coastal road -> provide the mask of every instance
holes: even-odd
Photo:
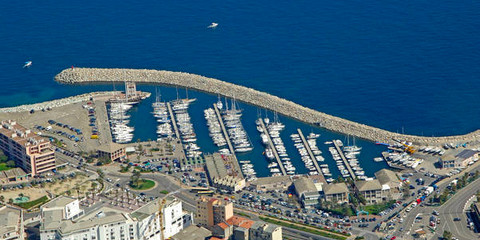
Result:
[[[439,207],[422,207],[418,206],[412,209],[404,218],[404,223],[400,225],[405,229],[403,232],[396,231],[394,235],[399,236],[407,233],[409,234],[402,236],[407,239],[411,238],[411,234],[413,234],[416,229],[412,228],[416,217],[421,216],[428,219],[434,210],[438,211],[441,222],[437,227],[435,235],[441,236],[444,230],[450,231],[453,235],[459,239],[476,239],[480,236],[468,228],[466,212],[464,210],[468,209],[471,197],[476,194],[476,192],[480,190],[480,178],[469,184],[464,188],[460,190],[450,199],[446,203]],[[441,187],[441,191],[447,186],[446,181]],[[460,218],[462,221],[454,221],[453,218]]]
[[[469,184],[464,188],[459,191],[450,199],[443,205],[438,208],[443,221],[438,228],[437,232],[440,234],[445,230],[452,232],[453,236],[454,236],[460,239],[478,239],[479,235],[475,233],[468,228],[466,212],[463,210],[467,210],[470,207],[466,205],[475,193],[480,190],[480,178]],[[453,218],[460,218],[462,221],[454,221]]]

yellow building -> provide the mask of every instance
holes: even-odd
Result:
[[[221,222],[223,222],[229,219],[233,216],[233,203],[229,202],[222,201],[214,198],[209,198],[201,197],[197,202],[197,212],[196,216],[197,224],[206,227],[211,227]]]
[[[97,149],[98,157],[100,158],[105,157],[111,160],[112,161],[118,161],[122,160],[126,158],[126,151],[124,146],[116,143],[109,143],[111,144],[102,145]]]

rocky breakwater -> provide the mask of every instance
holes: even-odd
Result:
[[[52,109],[57,107],[61,107],[67,105],[87,101],[91,98],[108,95],[112,95],[112,92],[94,92],[60,99],[39,103],[22,105],[14,107],[0,108],[0,113],[24,112],[33,110],[36,111]]]
[[[55,80],[62,83],[71,84],[95,82],[116,82],[131,81],[141,83],[150,83],[167,85],[185,87],[205,92],[237,99],[237,100],[263,108],[268,109],[309,124],[313,124],[335,132],[351,135],[364,139],[372,141],[390,141],[393,139],[405,140],[420,144],[440,144],[448,142],[470,142],[477,139],[480,135],[480,130],[467,134],[463,135],[439,137],[429,137],[409,135],[395,133],[363,124],[358,123],[323,113],[300,105],[288,100],[263,92],[253,89],[215,79],[189,73],[165,71],[161,70],[133,69],[70,68],[64,70],[55,76]]]

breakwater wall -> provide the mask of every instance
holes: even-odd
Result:
[[[174,86],[185,87],[217,95],[221,95],[276,112],[285,116],[293,118],[306,123],[316,125],[332,131],[353,136],[372,141],[389,141],[396,139],[410,141],[419,144],[438,144],[450,142],[470,142],[476,140],[480,137],[480,130],[463,135],[436,137],[429,137],[409,135],[396,133],[326,114],[300,105],[291,101],[274,96],[265,92],[215,79],[188,73],[159,70],[135,69],[110,69],[88,68],[69,68],[62,71],[55,76],[55,80],[61,83],[70,84],[75,84],[101,82],[119,82],[130,81],[140,83],[150,83]]]
[[[5,113],[24,112],[33,110],[36,111],[47,110],[48,108],[52,108],[60,107],[71,104],[87,101],[92,98],[103,96],[112,96],[115,92],[94,92],[58,99],[44,102],[40,103],[31,104],[27,104],[14,107],[0,108],[0,113]]]

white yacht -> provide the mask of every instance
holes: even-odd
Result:
[[[218,23],[213,22],[206,28],[216,28],[218,25]]]

